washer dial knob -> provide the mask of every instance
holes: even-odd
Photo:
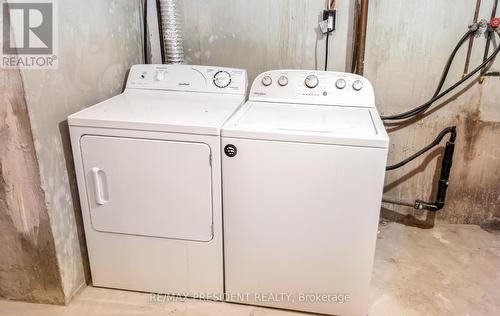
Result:
[[[264,76],[261,81],[264,86],[267,86],[271,85],[272,81],[272,78],[269,76]]]
[[[219,71],[214,75],[213,79],[214,85],[220,88],[225,88],[229,86],[231,82],[231,76],[227,71],[221,70],[223,71]]]
[[[346,81],[343,79],[338,79],[335,84],[335,86],[339,89],[344,89],[346,86]]]
[[[310,75],[305,78],[305,85],[309,88],[314,88],[319,84],[319,80],[317,76],[315,75]]]
[[[363,84],[361,80],[356,80],[354,81],[352,86],[354,90],[358,91],[362,89],[363,88]]]
[[[285,76],[280,76],[278,79],[278,84],[281,86],[286,86],[288,83],[288,78]]]

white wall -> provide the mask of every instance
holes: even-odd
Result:
[[[127,71],[132,64],[143,62],[141,7],[141,0],[66,0],[58,1],[59,19],[59,68],[55,70],[23,70],[22,74],[26,98],[41,175],[41,180],[53,233],[64,292],[67,301],[85,282],[86,258],[80,216],[79,203],[74,178],[66,119],[68,115],[117,94],[121,92]]]
[[[252,1],[235,0],[202,1],[196,0],[179,0],[183,2],[185,47],[186,63],[237,67],[247,69],[250,82],[260,73],[267,70],[288,68],[295,69],[324,69],[325,37],[319,30],[318,22],[322,20],[322,13],[327,1],[321,0],[256,0]],[[330,50],[329,69],[343,71],[351,68],[350,57],[351,45],[348,45],[347,37],[352,36],[353,20],[349,20],[354,9],[354,0],[337,1],[337,27],[330,39]]]

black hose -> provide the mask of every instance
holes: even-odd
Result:
[[[476,32],[477,29],[470,28],[463,36],[458,43],[452,52],[446,64],[442,74],[438,85],[433,97],[437,96],[441,90],[447,78],[450,69],[454,59],[457,53],[461,47],[470,37],[472,35]]]
[[[409,111],[402,113],[394,115],[386,116],[381,116],[382,120],[401,120],[410,118],[414,116],[422,113],[428,109],[434,102],[440,99],[444,96],[469,79],[478,72],[488,65],[496,56],[500,51],[500,45],[498,45],[494,52],[481,64],[472,71],[465,76],[450,87],[444,91],[435,96],[425,103]]]
[[[464,34],[455,47],[452,52],[448,59],[444,69],[443,70],[441,77],[435,92],[432,98],[434,98],[438,95],[442,88],[446,80],[453,61],[457,53],[461,47],[468,39],[471,36],[476,32],[477,28],[471,28]],[[381,118],[384,120],[397,120],[399,116],[404,116],[402,115],[406,114],[410,112],[404,112],[404,113],[388,116],[382,116]]]
[[[411,156],[400,162],[396,164],[392,165],[386,167],[386,171],[393,170],[401,167],[405,165],[423,154],[439,144],[446,135],[446,134],[451,133],[450,142],[454,142],[456,137],[456,128],[457,127],[453,126],[452,127],[448,127],[442,130],[438,135],[435,140]]]

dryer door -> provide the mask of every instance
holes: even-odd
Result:
[[[115,137],[93,136],[82,136],[80,142],[90,209],[92,226],[96,231],[198,241],[208,241],[212,239],[212,213],[210,147],[203,143],[183,142]]]

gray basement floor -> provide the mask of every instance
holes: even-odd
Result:
[[[372,286],[370,316],[457,315],[470,316],[489,315],[500,315],[500,235],[486,232],[477,226],[467,225],[441,225],[429,230],[404,226],[396,223],[381,224],[377,248]],[[161,303],[152,303],[149,294],[86,287],[69,306],[51,306],[16,302],[0,301],[0,316],[51,316],[126,315],[213,316],[227,315],[232,316],[246,315],[257,316],[296,316],[305,314],[223,303],[193,301]]]

